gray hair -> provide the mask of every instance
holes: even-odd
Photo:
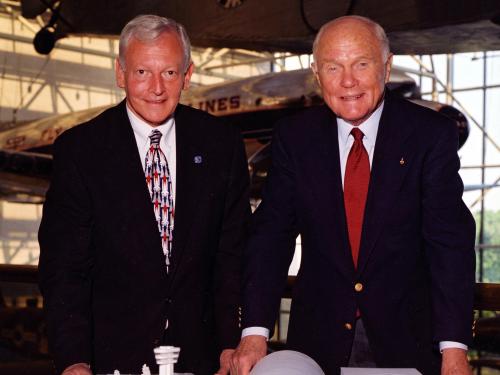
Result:
[[[152,41],[165,33],[172,32],[179,36],[183,50],[184,64],[183,69],[186,72],[191,62],[191,46],[190,41],[184,26],[172,19],[155,15],[139,15],[128,22],[122,30],[119,41],[119,62],[122,69],[125,69],[125,53],[131,37],[143,42]]]
[[[335,24],[339,21],[349,19],[357,20],[362,22],[368,26],[373,28],[374,34],[377,40],[379,41],[381,48],[382,57],[384,61],[389,57],[390,51],[390,47],[388,38],[384,30],[381,25],[370,19],[366,17],[354,15],[350,15],[337,18],[327,23],[322,26],[317,34],[313,43],[313,50],[314,60],[317,61],[316,55],[320,39],[326,30],[326,29]]]

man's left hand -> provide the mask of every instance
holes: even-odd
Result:
[[[223,350],[220,356],[220,368],[217,372],[216,375],[229,375],[230,365],[230,363],[232,355],[235,350],[233,349],[227,349]]]
[[[448,348],[443,350],[442,357],[442,362],[441,375],[473,375],[469,365],[467,358],[467,351],[462,349],[456,348]]]

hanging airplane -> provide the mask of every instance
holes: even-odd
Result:
[[[193,44],[198,47],[233,48],[242,48],[260,51],[283,51],[309,54],[314,36],[320,27],[329,20],[343,15],[356,14],[371,18],[382,25],[388,33],[393,51],[397,54],[428,54],[500,50],[500,3],[496,0],[442,0],[438,1],[420,0],[360,0],[270,0],[266,1],[248,0],[142,0],[129,1],[117,0],[20,0],[23,17],[32,18],[42,15],[46,23],[35,39],[35,45],[40,53],[49,53],[57,39],[70,35],[118,35],[125,24],[136,15],[151,13],[173,18],[185,25]]]
[[[273,125],[278,119],[308,107],[323,103],[317,83],[310,69],[268,74],[220,84],[193,88],[183,94],[181,103],[192,106],[224,118],[241,129],[244,136],[252,182],[251,197],[258,202],[262,183],[267,173],[270,157],[269,146]],[[76,112],[49,117],[19,126],[13,129],[0,133],[0,196],[10,201],[38,203],[42,202],[48,185],[52,163],[51,146],[57,136],[67,129],[94,117],[108,107],[107,106]],[[444,114],[455,120],[460,133],[460,147],[466,141],[469,131],[469,125],[465,116],[454,107],[435,102],[420,99],[420,93],[415,81],[400,68],[394,68],[387,88],[415,102]]]

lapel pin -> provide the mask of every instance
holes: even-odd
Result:
[[[195,164],[201,164],[203,160],[202,161],[202,156],[198,155],[196,155],[193,160]]]
[[[405,163],[404,158],[402,157],[399,163],[401,163],[399,164],[403,166]]]

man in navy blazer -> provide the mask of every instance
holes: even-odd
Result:
[[[39,266],[41,287],[47,319],[49,344],[57,370],[65,375],[88,375],[92,373],[112,373],[116,368],[123,373],[138,373],[146,363],[154,374],[158,372],[152,349],[163,344],[181,347],[176,372],[201,375],[228,374],[229,357],[240,338],[239,318],[241,257],[247,220],[250,214],[248,195],[248,172],[243,143],[237,130],[206,113],[178,104],[181,91],[188,87],[193,68],[189,40],[183,27],[172,20],[156,16],[139,16],[126,25],[120,38],[120,56],[116,63],[117,83],[126,90],[126,100],[87,123],[68,130],[57,139],[54,146],[54,171],[44,208],[39,235],[41,253]],[[154,206],[157,202],[149,191],[144,168],[149,165],[145,157],[155,146],[151,135],[160,131],[159,148],[166,158],[173,189],[160,192],[173,195],[173,244],[170,253],[164,253]]]
[[[435,112],[391,95],[385,88],[390,72],[392,58],[385,33],[379,25],[363,17],[349,16],[337,19],[323,26],[316,38],[313,48],[315,61],[312,67],[321,88],[326,105],[312,108],[278,123],[273,139],[271,168],[261,203],[256,213],[245,255],[243,322],[243,337],[232,359],[232,374],[245,375],[266,352],[266,339],[274,325],[297,235],[301,234],[302,252],[301,265],[294,285],[287,344],[289,348],[303,352],[315,359],[327,374],[337,374],[341,366],[418,368],[423,374],[470,374],[465,351],[471,339],[473,292],[475,273],[474,237],[475,227],[472,216],[462,200],[463,185],[458,173],[459,167],[457,130],[452,121]],[[361,130],[369,178],[360,235],[359,254],[353,258],[346,208],[354,203],[344,196],[346,166],[357,129]]]

